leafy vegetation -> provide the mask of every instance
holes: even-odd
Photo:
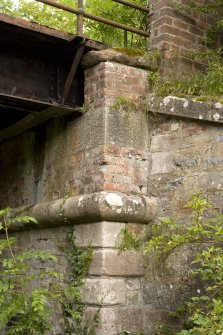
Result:
[[[223,71],[222,54],[223,49],[221,47],[217,49],[222,31],[223,27],[223,1],[219,0],[220,1],[209,1],[201,4],[199,1],[192,1],[187,3],[181,4],[177,1],[173,1],[177,10],[190,15],[192,10],[196,10],[198,12],[211,15],[216,19],[211,28],[207,33],[205,44],[206,44],[207,50],[202,52],[195,51],[187,52],[182,56],[196,61],[201,64],[202,71],[191,74],[180,76],[176,73],[172,73],[171,77],[166,78],[162,76],[157,72],[149,74],[148,78],[149,86],[149,90],[160,96],[174,95],[180,97],[187,96],[202,101],[209,101],[214,102],[218,101],[223,102],[223,94],[222,75]],[[173,55],[173,64],[175,55]]]
[[[190,299],[179,311],[174,313],[174,316],[181,316],[183,310],[187,315],[187,320],[178,333],[180,335],[215,335],[223,333],[223,217],[219,216],[212,218],[207,218],[206,211],[211,209],[211,205],[199,194],[195,194],[186,207],[192,210],[192,220],[191,224],[187,226],[180,224],[174,219],[169,219],[161,220],[160,224],[154,224],[150,226],[149,230],[143,237],[132,234],[123,230],[123,240],[120,246],[122,250],[133,248],[139,249],[145,254],[149,253],[155,257],[161,262],[165,260],[171,253],[183,246],[188,245],[194,245],[203,246],[195,253],[193,263],[196,267],[190,271],[195,278],[199,278],[203,284],[202,292],[198,290],[198,294]],[[141,248],[139,248],[139,241],[141,241]]]
[[[19,0],[16,5],[12,0],[2,0],[0,6],[0,11],[9,15],[23,18],[54,28],[74,34],[76,31],[76,15],[39,3],[33,0],[34,1]],[[85,11],[94,14],[134,27],[144,30],[146,30],[146,13],[141,12],[132,8],[116,3],[111,0],[85,0]],[[115,46],[123,46],[124,36],[124,32],[119,29],[96,22],[85,19],[85,33],[93,39],[104,42],[105,44]],[[128,47],[144,47],[146,43],[145,38],[139,36],[128,32]],[[68,5],[77,9],[77,0],[59,0],[60,3]],[[146,6],[146,0],[132,0],[132,2]]]
[[[196,53],[196,57],[200,59],[200,61],[205,61],[204,70],[191,75],[185,75],[180,78],[176,76],[169,78],[162,77],[159,73],[150,73],[148,77],[149,89],[155,93],[160,96],[174,95],[179,96],[184,96],[195,97],[199,100],[204,101],[218,101],[223,99],[223,86],[222,82],[223,76],[222,50],[218,50],[218,52],[208,51],[205,53]],[[194,56],[195,53],[190,56],[195,57]]]
[[[69,240],[73,242],[69,255],[69,259],[71,266],[71,274],[69,283],[65,282],[61,274],[55,271],[40,270],[33,272],[32,267],[34,262],[52,262],[52,265],[57,262],[57,258],[47,251],[39,250],[27,250],[19,253],[14,251],[16,246],[16,238],[8,236],[11,226],[18,222],[29,223],[36,224],[36,220],[28,216],[18,216],[14,217],[11,209],[7,208],[0,211],[0,267],[1,271],[0,276],[0,331],[4,331],[4,335],[23,335],[27,334],[43,335],[50,331],[52,322],[50,321],[55,307],[61,309],[64,313],[66,334],[90,335],[94,335],[98,319],[98,314],[95,315],[92,320],[83,323],[83,317],[84,307],[81,301],[81,296],[80,291],[85,277],[86,277],[91,259],[92,252],[92,248],[80,248],[76,247],[73,237],[73,231],[69,236]],[[51,282],[50,287],[47,283]]]
[[[37,286],[38,280],[53,278],[59,278],[59,274],[52,271],[44,271],[34,275],[28,269],[30,260],[49,261],[56,262],[56,258],[48,252],[38,250],[30,250],[24,251],[18,254],[14,253],[13,248],[15,244],[15,238],[9,236],[9,227],[16,222],[30,223],[28,222],[36,223],[35,219],[27,216],[17,217],[13,218],[11,209],[7,208],[0,211],[0,233],[5,235],[0,240],[0,265],[1,269],[0,282],[0,330],[5,330],[5,334],[10,335],[38,334],[41,335],[46,333],[50,328],[49,317],[52,312],[52,308],[49,303],[63,295],[56,289],[52,291],[46,288]],[[35,288],[29,292],[30,285],[36,283]]]
[[[71,268],[70,285],[74,288],[80,293],[80,289],[82,288],[84,281],[88,273],[89,268],[92,258],[92,254],[93,250],[90,246],[86,247],[80,247],[76,246],[75,241],[75,232],[72,228],[68,235],[68,239],[72,246],[68,255],[69,261]],[[96,328],[98,324],[99,310],[93,316],[93,317],[83,321],[84,309],[84,305],[82,302],[81,296],[79,293],[72,301],[67,303],[65,310],[65,315],[67,316],[66,323],[66,334],[79,335],[96,335]],[[78,314],[73,315],[74,311]]]

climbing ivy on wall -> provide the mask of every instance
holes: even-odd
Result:
[[[56,258],[48,252],[40,250],[26,250],[17,254],[14,253],[15,238],[9,236],[9,230],[13,224],[17,222],[30,223],[36,224],[35,219],[27,216],[13,217],[10,207],[0,211],[0,231],[1,235],[0,244],[0,265],[1,269],[0,280],[0,330],[5,332],[6,335],[10,335],[15,334],[19,335],[30,334],[44,334],[51,329],[49,318],[52,312],[52,307],[48,304],[58,298],[62,298],[63,293],[59,291],[59,286],[52,291],[43,286],[36,284],[34,289],[30,291],[30,285],[41,280],[52,279],[59,279],[59,274],[53,271],[41,271],[35,275],[29,271],[29,262],[35,260],[40,261],[49,261],[56,262]]]
[[[15,252],[16,246],[16,239],[10,236],[10,232],[13,225],[20,223],[27,224],[38,224],[34,218],[27,216],[14,216],[10,208],[0,210],[0,317],[0,332],[4,332],[5,335],[23,335],[27,334],[44,335],[52,329],[52,318],[55,307],[60,309],[65,321],[65,333],[76,335],[94,335],[98,321],[98,313],[95,314],[92,319],[83,322],[84,306],[81,299],[81,289],[88,271],[92,256],[92,249],[89,247],[84,248],[76,246],[73,229],[68,235],[68,239],[70,243],[70,250],[68,255],[68,259],[70,266],[70,276],[65,279],[59,272],[44,270],[33,271],[33,262],[51,262],[53,266],[57,261],[56,257],[49,252],[41,250],[27,250],[19,252]]]

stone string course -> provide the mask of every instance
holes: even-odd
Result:
[[[206,103],[190,99],[184,98],[174,97],[176,96],[157,97],[153,94],[147,94],[146,102],[147,102],[149,111],[154,113],[172,116],[194,120],[207,121],[217,123],[223,123],[223,106],[220,102],[212,103]]]

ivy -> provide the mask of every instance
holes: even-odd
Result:
[[[33,261],[37,260],[42,262],[49,261],[56,263],[57,261],[56,257],[47,251],[41,250],[26,250],[19,253],[14,253],[14,247],[16,243],[16,239],[9,236],[10,227],[18,222],[22,222],[28,224],[38,224],[34,218],[27,216],[18,216],[14,217],[11,209],[7,208],[0,211],[0,267],[1,271],[0,276],[0,332],[3,330],[5,335],[44,335],[53,328],[50,319],[53,315],[54,307],[60,304],[64,313],[65,321],[65,335],[94,335],[98,319],[98,312],[94,315],[93,319],[83,323],[84,306],[81,300],[81,291],[92,257],[92,248],[89,247],[83,248],[76,247],[74,233],[72,229],[68,237],[71,244],[71,248],[68,256],[71,269],[71,275],[65,282],[61,274],[55,271],[42,270],[37,273],[33,274],[31,270]],[[50,287],[46,289],[46,282],[51,281]],[[61,215],[65,216],[62,210]]]
[[[65,331],[66,335],[96,335],[96,328],[99,322],[99,310],[92,316],[94,317],[88,319],[84,317],[84,313],[85,307],[82,301],[82,296],[81,292],[83,287],[85,278],[87,277],[91,261],[92,261],[93,250],[91,246],[81,247],[76,244],[75,228],[73,227],[68,231],[67,238],[70,245],[70,249],[67,255],[70,267],[69,284],[69,288],[65,292],[65,296],[66,298],[61,301],[63,307],[63,311],[65,320]],[[61,205],[60,214],[65,224],[70,224],[65,215],[64,206],[66,201],[69,197],[69,194],[66,194]]]
[[[27,289],[33,284],[37,282],[42,278],[59,278],[59,274],[52,271],[48,272],[44,271],[32,276],[29,271],[29,261],[34,259],[42,261],[51,261],[56,262],[56,258],[48,252],[37,250],[24,251],[19,254],[15,254],[13,249],[16,239],[9,236],[9,232],[10,226],[17,222],[30,223],[36,224],[36,220],[28,216],[21,216],[13,217],[10,207],[0,211],[0,231],[1,235],[0,244],[0,265],[1,269],[0,280],[0,330],[4,330],[6,335],[14,335],[35,334],[42,335],[51,329],[49,318],[52,312],[52,308],[50,304],[56,297],[56,293],[41,287],[36,287],[30,293]]]

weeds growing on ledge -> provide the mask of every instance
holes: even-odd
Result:
[[[222,54],[222,50],[220,50],[216,53],[211,51],[200,53],[195,52],[190,54],[190,58],[197,58],[206,61],[206,67],[203,72],[197,73],[190,75],[186,75],[180,78],[176,77],[169,78],[161,77],[158,72],[153,72],[149,73],[148,78],[149,90],[152,91],[159,96],[173,95],[183,97],[181,96],[197,97],[197,100],[206,101],[223,101],[223,75]]]

